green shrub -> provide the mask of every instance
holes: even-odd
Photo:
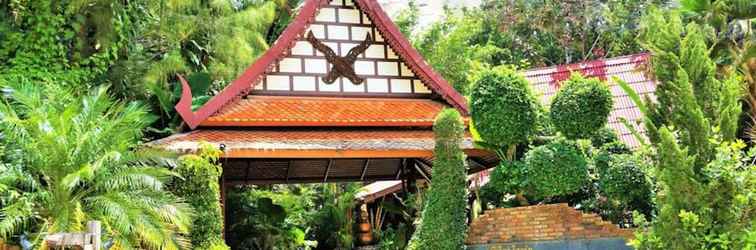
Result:
[[[632,155],[628,154],[610,155],[607,167],[599,169],[599,188],[601,193],[611,200],[630,208],[638,208],[650,206],[652,190],[652,185],[645,171],[644,162]]]
[[[535,132],[538,114],[538,104],[530,89],[529,83],[512,69],[504,68],[504,69],[484,71],[476,82],[471,94],[471,112],[472,118],[475,122],[475,128],[485,142],[500,146],[506,146],[526,141]]]
[[[605,145],[610,143],[619,142],[619,138],[615,131],[612,128],[608,127],[603,127],[592,134],[589,138],[591,142],[594,147],[599,148]]]
[[[548,144],[534,148],[527,153],[524,159],[528,178],[527,183],[527,193],[538,198],[546,198],[570,194],[576,192],[581,188],[585,186],[589,181],[587,162],[583,154],[575,143],[567,140],[557,140]]]
[[[223,218],[220,205],[220,190],[219,181],[222,171],[221,166],[216,163],[222,151],[205,144],[197,155],[186,155],[179,158],[180,164],[175,171],[184,179],[175,183],[174,188],[174,192],[185,199],[192,207],[196,211],[194,216],[190,233],[191,242],[195,249],[229,249],[222,240]]]
[[[446,109],[439,114],[434,125],[434,129],[436,144],[434,151],[434,157],[432,175],[432,183],[428,192],[426,204],[422,212],[422,221],[417,230],[412,237],[408,249],[463,249],[467,227],[466,222],[467,189],[466,178],[465,155],[459,146],[463,137],[464,127],[459,113],[452,109]]]
[[[527,173],[527,166],[521,161],[502,161],[491,173],[489,185],[491,185],[496,191],[507,194],[514,194],[519,192],[523,189],[528,178]]]
[[[608,116],[612,109],[612,94],[606,85],[597,79],[587,79],[578,74],[573,74],[556,95],[551,104],[550,117],[556,129],[570,139],[588,138],[606,125]]]

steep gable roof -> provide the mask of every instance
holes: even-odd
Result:
[[[220,93],[195,112],[192,112],[191,106],[192,94],[187,82],[182,77],[181,81],[183,87],[181,100],[176,106],[177,111],[192,130],[197,127],[211,116],[220,111],[223,107],[248,94],[262,79],[268,70],[276,64],[294,45],[299,38],[305,35],[307,28],[314,20],[321,8],[329,4],[328,0],[306,0],[304,5],[295,19],[284,31],[272,47]],[[465,99],[425,62],[423,58],[411,45],[375,0],[354,0],[355,5],[367,15],[388,44],[404,62],[411,71],[432,91],[448,104],[467,115],[468,111]]]

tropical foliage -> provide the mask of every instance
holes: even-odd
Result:
[[[355,196],[361,185],[357,184],[314,184],[310,185],[282,185],[239,187],[230,190],[227,200],[228,204],[227,208],[229,225],[227,238],[229,245],[236,249],[350,249],[354,244],[352,228],[354,223],[353,214],[356,205]]]
[[[159,117],[152,125],[151,133],[163,136],[172,133],[181,121],[172,109],[180,94],[180,87],[175,74],[187,74],[192,86],[195,106],[203,104],[216,92],[224,87],[263,52],[268,48],[268,42],[274,40],[290,20],[300,0],[252,1],[196,1],[190,0],[168,1],[115,1],[76,0],[72,1],[20,1],[0,2],[0,87],[20,83],[41,83],[65,86],[78,93],[91,87],[108,84],[116,97],[128,100],[140,100],[150,105]]]
[[[0,214],[0,238],[9,239],[12,235],[29,232],[34,244],[42,244],[40,239],[48,233],[84,231],[85,223],[89,220],[98,220],[102,222],[105,238],[111,238],[118,248],[178,249],[190,245],[183,235],[188,232],[190,224],[190,208],[167,190],[164,184],[176,175],[162,165],[168,161],[163,155],[150,151],[135,151],[144,128],[152,122],[148,109],[139,104],[114,101],[107,93],[107,88],[99,88],[81,97],[73,96],[68,88],[42,85],[22,85],[11,93],[0,105],[2,120],[0,127],[7,142],[7,151],[17,151],[21,156],[14,164],[6,165],[0,173],[0,191],[2,195]]]
[[[434,149],[434,167],[432,171],[433,181],[427,195],[427,200],[422,212],[422,220],[416,232],[414,233],[407,249],[462,249],[467,228],[465,212],[467,191],[465,155],[459,146],[464,132],[464,126],[459,112],[453,109],[444,109],[437,117],[433,127],[435,136],[436,145]]]

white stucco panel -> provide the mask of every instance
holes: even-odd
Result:
[[[391,82],[391,89],[392,93],[412,93],[412,84],[410,80],[404,79],[392,79]]]
[[[351,27],[351,31],[352,39],[353,41],[357,41],[361,42],[365,40],[367,36],[367,34],[371,32],[371,29],[366,27]]]
[[[396,62],[378,62],[378,75],[387,76],[398,76],[399,69],[398,68],[398,63]]]
[[[267,90],[277,90],[286,91],[290,90],[290,87],[289,76],[272,75],[268,75],[266,79],[267,83]]]
[[[375,75],[375,62],[371,61],[358,61],[360,60],[356,61],[354,65],[355,73],[359,75]]]
[[[383,79],[369,78],[366,80],[367,84],[367,91],[370,93],[388,93],[388,79]]]
[[[365,86],[364,82],[359,84],[355,84],[348,79],[342,77],[341,79],[343,86],[343,91],[346,92],[365,92]]]
[[[320,24],[314,24],[310,26],[308,32],[312,32],[314,36],[318,39],[325,39],[325,26]],[[308,33],[304,34],[307,35],[307,34]]]
[[[314,51],[313,52],[314,49],[310,43],[305,41],[297,41],[295,45],[291,50],[291,54],[296,55],[313,55]]]
[[[336,22],[336,15],[335,8],[321,8],[316,18],[316,21],[321,22]]]
[[[334,25],[328,25],[328,39],[343,40],[349,40],[349,31],[348,26]]]
[[[356,47],[359,44],[353,43],[340,43],[341,49],[341,56],[346,56],[352,48]]]
[[[339,15],[339,22],[342,23],[346,23],[359,24],[360,22],[360,14],[359,10],[355,9],[338,9]]]
[[[310,76],[294,76],[293,79],[293,89],[296,91],[315,91],[316,89],[316,77]]]
[[[329,84],[324,82],[322,79],[318,79],[318,87],[319,91],[332,92],[339,92],[340,90],[340,85],[338,80],[333,83]]]
[[[305,59],[305,72],[308,73],[323,74],[327,73],[327,63],[325,59]]]
[[[384,45],[372,44],[365,52],[365,56],[368,58],[384,58],[385,56]]]
[[[301,63],[301,59],[295,58],[283,58],[279,63],[280,72],[295,73],[301,73],[302,67]]]

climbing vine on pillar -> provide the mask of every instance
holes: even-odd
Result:
[[[174,188],[175,193],[185,199],[192,207],[195,210],[190,237],[194,249],[228,249],[224,242],[222,237],[223,227],[223,216],[220,204],[220,187],[219,182],[222,172],[221,166],[217,162],[222,152],[209,145],[204,145],[202,150],[194,154],[182,156],[179,160],[180,164],[176,171],[183,179],[176,182]]]

